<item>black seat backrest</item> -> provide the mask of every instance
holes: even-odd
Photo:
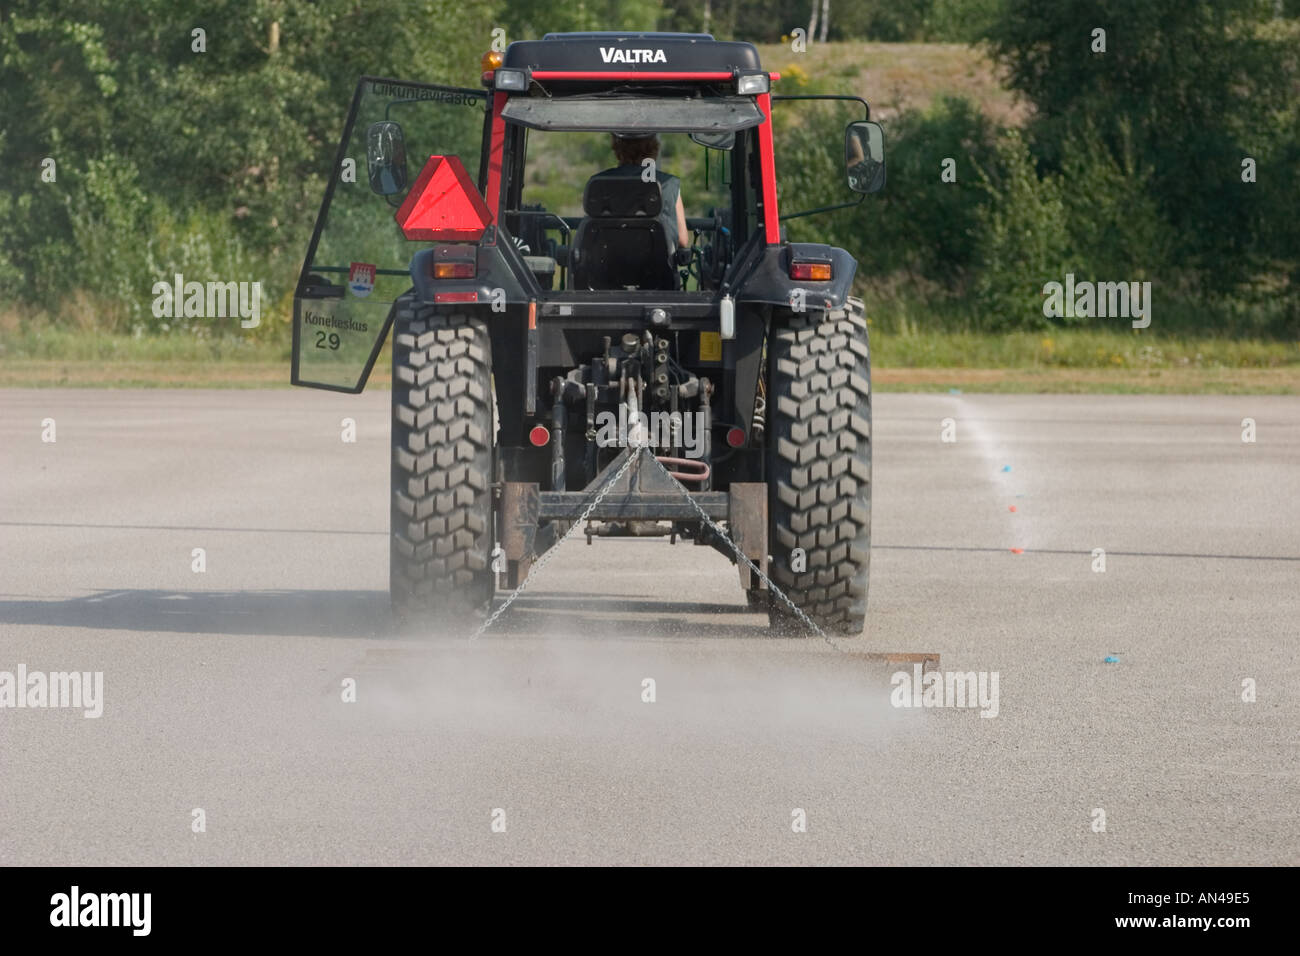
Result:
[[[596,175],[589,180],[584,191],[583,206],[586,216],[574,237],[572,267],[574,288],[589,290],[612,290],[628,288],[672,290],[678,288],[679,280],[671,261],[667,236],[659,216],[662,206],[662,194],[657,181],[643,182],[639,175]]]
[[[584,190],[583,201],[584,212],[588,217],[612,219],[656,218],[662,209],[662,193],[657,181],[644,182],[639,175],[599,174],[590,178]]]

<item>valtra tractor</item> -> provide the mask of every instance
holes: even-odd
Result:
[[[586,514],[580,530],[598,548],[606,536],[661,536],[666,544],[714,547],[736,563],[750,605],[780,627],[805,617],[827,633],[853,635],[863,628],[868,589],[871,481],[871,388],[867,323],[861,302],[849,295],[857,264],[850,252],[824,243],[787,241],[784,220],[854,205],[885,184],[883,133],[863,100],[852,96],[776,96],[754,46],[695,34],[557,33],[485,55],[479,90],[364,76],[356,89],[293,302],[293,384],[360,393],[388,337],[392,339],[391,596],[400,621],[470,627]],[[849,109],[843,142],[814,143],[838,197],[813,209],[778,212],[776,111]],[[662,151],[598,175],[622,140]],[[673,224],[678,171],[686,234]]]

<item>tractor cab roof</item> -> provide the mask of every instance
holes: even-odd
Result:
[[[504,54],[503,67],[530,70],[536,79],[564,79],[574,74],[584,77],[599,73],[620,74],[636,73],[652,80],[655,74],[667,74],[662,78],[716,80],[725,75],[761,71],[758,53],[752,43],[719,41],[707,34],[601,32],[547,34],[541,41],[518,41],[510,44]]]

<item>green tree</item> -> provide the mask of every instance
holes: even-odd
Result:
[[[983,184],[992,201],[979,211],[981,246],[976,291],[984,312],[984,323],[991,328],[1012,328],[1044,324],[1041,289],[1046,281],[1061,281],[1069,266],[1069,249],[1065,231],[1066,213],[1061,180],[1053,175],[1039,177],[1025,142],[1017,131],[1008,131],[999,142],[997,169],[980,172]]]
[[[1288,251],[1273,238],[1285,233],[1277,188],[1255,189],[1241,182],[1241,159],[1255,156],[1264,179],[1294,181],[1297,135],[1297,88],[1300,23],[1278,18],[1273,0],[1151,0],[1137,5],[1125,0],[1062,0],[1048,5],[1032,0],[1007,0],[1003,14],[987,33],[993,55],[1007,70],[1011,85],[1032,100],[1037,112],[1031,128],[1037,154],[1048,170],[1063,171],[1072,138],[1092,127],[1115,163],[1124,164],[1126,155],[1150,175],[1145,184],[1175,239],[1174,258],[1208,289],[1227,292]]]
[[[139,319],[149,301],[148,279],[186,262],[261,264],[261,278],[282,291],[291,281],[308,226],[316,210],[353,87],[362,73],[477,86],[480,56],[490,45],[501,5],[438,0],[369,0],[364,4],[301,4],[278,0],[213,0],[197,12],[166,0],[88,0],[69,12],[50,0],[16,0],[0,16],[0,114],[6,118],[0,161],[9,174],[0,186],[0,292],[50,307],[79,285],[114,300]],[[57,163],[57,181],[41,182],[41,162],[48,157]]]
[[[548,0],[513,0],[502,9],[501,20],[509,40],[540,40],[546,33],[619,30],[628,31],[651,31],[656,29],[664,13],[663,4],[658,0],[576,0],[562,5]]]

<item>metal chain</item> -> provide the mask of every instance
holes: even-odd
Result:
[[[564,542],[581,527],[610,490],[647,449],[647,445],[643,443],[634,447],[622,466],[596,493],[592,500],[564,535],[532,566],[522,582],[471,636],[470,640],[476,639],[488,630],[526,588],[535,574],[541,570]],[[681,492],[706,525],[725,542],[739,560],[744,562],[760,579],[776,597],[780,599],[808,629],[838,650],[845,651],[793,602],[734,542],[727,533],[706,514],[687,489],[671,477],[666,468],[652,456],[647,454],[648,458],[662,471]]]
[[[541,570],[564,542],[585,523],[589,516],[605,497],[608,492],[627,471],[632,464],[639,459],[647,445],[633,447],[627,459],[614,475],[598,490],[589,504],[564,535],[541,556],[530,568],[523,581],[505,600],[476,630],[469,639],[474,640],[487,631],[525,589],[535,574]]]
[[[729,546],[738,559],[742,561],[766,584],[770,591],[786,604],[800,621],[810,630],[829,644],[839,650],[844,650],[799,608],[792,601],[787,595],[776,586],[766,574],[750,560],[732,540],[703,510],[698,503],[682,485],[673,480],[673,482],[682,492],[703,521]],[[651,459],[667,476],[667,470],[659,461]]]

